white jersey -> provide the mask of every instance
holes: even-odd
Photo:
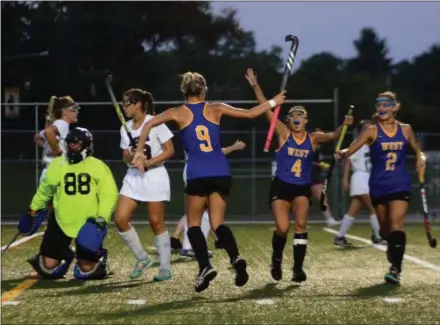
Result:
[[[65,154],[66,150],[65,145],[65,140],[67,135],[69,131],[69,123],[61,119],[53,121],[52,125],[56,127],[58,132],[57,137],[58,144],[61,151]],[[45,132],[43,129],[39,134],[45,141],[43,151],[42,159],[42,163],[46,165],[50,164],[57,156],[50,156],[53,152],[45,136]]]
[[[349,157],[351,164],[351,168],[353,173],[358,172],[370,173],[371,169],[370,149],[368,145],[363,145],[358,151],[351,156]]]
[[[123,181],[123,185],[121,189],[120,194],[141,202],[149,202],[170,201],[170,181],[166,169],[163,165],[148,169],[146,172],[141,172],[131,164],[127,164],[128,169]],[[165,123],[152,128],[146,142],[146,148],[147,154],[153,158],[163,153],[162,146],[174,136]],[[131,120],[127,122],[127,126],[132,136],[136,143],[138,142],[143,126],[154,117],[147,114],[145,119],[141,126],[137,129],[132,129],[133,121]],[[121,137],[120,148],[129,150],[131,153],[132,146],[125,129],[121,126]]]

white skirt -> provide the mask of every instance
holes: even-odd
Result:
[[[164,166],[159,166],[146,172],[142,172],[135,168],[128,168],[127,172],[124,178],[122,187],[120,191],[120,194],[135,200],[142,202],[153,202],[170,201],[170,179],[167,171]]]
[[[362,195],[369,194],[369,174],[361,171],[358,171],[353,173],[351,177],[350,188],[350,196],[358,196]]]

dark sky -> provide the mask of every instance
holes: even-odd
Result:
[[[240,23],[243,28],[254,32],[258,49],[267,49],[275,44],[283,46],[285,58],[289,47],[284,41],[285,34],[296,34],[300,40],[300,45],[297,56],[298,63],[303,59],[321,51],[329,51],[343,58],[347,58],[355,55],[353,41],[358,38],[360,29],[364,27],[373,27],[381,38],[386,38],[389,49],[389,53],[395,63],[403,59],[410,59],[426,50],[435,43],[440,44],[440,2],[213,2],[212,5],[216,13],[227,7],[237,8]]]

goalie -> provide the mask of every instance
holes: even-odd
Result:
[[[66,155],[57,158],[49,165],[46,176],[41,183],[30,205],[30,211],[21,217],[18,228],[21,233],[28,236],[36,232],[47,215],[46,207],[49,201],[53,199],[54,205],[54,215],[49,216],[46,230],[44,234],[39,254],[27,260],[42,279],[58,279],[64,277],[75,256],[77,260],[73,272],[75,278],[84,280],[103,279],[108,275],[107,258],[107,250],[103,248],[103,241],[107,233],[107,226],[115,207],[118,197],[118,190],[111,171],[105,163],[98,159],[93,157],[93,139],[91,133],[85,128],[76,127],[69,132],[66,138]],[[75,240],[76,254],[70,249],[71,239]]]

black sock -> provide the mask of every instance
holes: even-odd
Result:
[[[403,258],[405,250],[406,242],[406,236],[405,232],[401,231],[394,231],[389,235],[388,239],[388,243],[390,252],[390,257],[392,265],[397,268],[398,271],[401,272]]]
[[[272,259],[277,259],[282,260],[283,252],[286,243],[287,237],[287,235],[281,236],[274,231],[273,233],[272,242],[273,253],[272,254]]]
[[[219,226],[218,226],[215,232],[217,236],[218,240],[226,251],[229,256],[231,264],[232,264],[235,259],[239,254],[239,253],[236,241],[234,236],[232,232],[229,227],[223,224]]]
[[[211,265],[210,264],[207,245],[206,240],[200,227],[198,226],[194,226],[189,228],[187,234],[197,260],[199,265],[199,269],[202,270],[207,266]]]
[[[308,234],[306,231],[305,233],[298,234],[300,233],[295,233],[294,238],[294,245],[293,249],[294,255],[294,269],[297,270],[302,270],[303,266],[303,264],[306,254],[308,238]]]

